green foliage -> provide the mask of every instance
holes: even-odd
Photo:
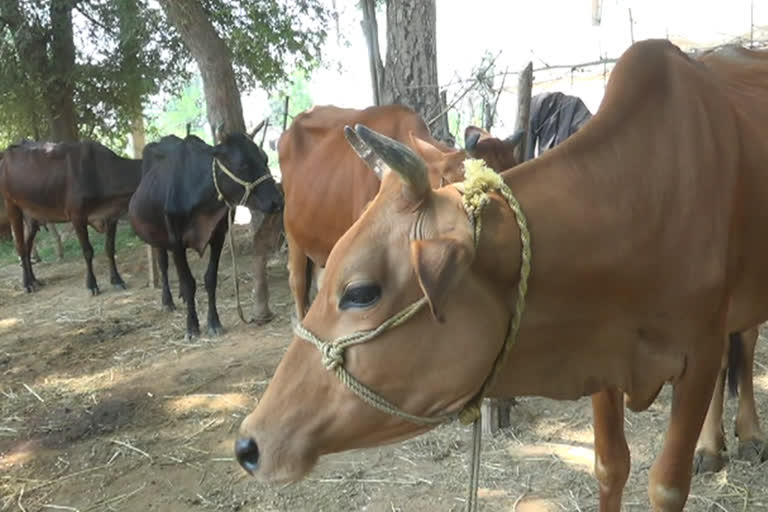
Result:
[[[290,78],[277,87],[270,99],[269,103],[270,111],[270,125],[283,127],[282,125],[285,109],[285,96],[289,96],[288,119],[288,124],[298,114],[312,107],[313,103],[309,89],[309,84],[306,72],[300,69],[294,71]]]
[[[191,59],[180,38],[156,3],[151,0],[73,0],[73,27],[76,50],[76,63],[71,76],[74,82],[76,114],[81,137],[98,140],[115,149],[124,147],[131,123],[151,97],[169,98],[179,94],[179,101],[169,106],[167,122],[173,126],[156,125],[155,129],[168,133],[178,133],[178,126],[192,121],[197,134],[209,136],[203,119],[189,115],[190,107],[185,102],[199,100],[190,98]],[[258,85],[271,89],[287,78],[294,69],[311,69],[319,63],[321,45],[325,40],[330,14],[322,0],[189,0],[201,2],[216,29],[231,49],[240,90],[251,89]],[[49,11],[51,2],[69,0],[1,0],[0,5],[0,147],[24,137],[45,139],[49,132],[45,92],[50,80],[50,43],[52,36]],[[7,14],[13,6],[22,18],[20,27],[39,47],[42,63],[21,62],[18,45]]]
[[[70,261],[82,259],[82,252],[78,241],[69,224],[58,224],[59,233],[63,237],[62,243],[65,261]],[[35,238],[35,245],[43,262],[50,263],[56,261],[56,244],[54,236],[42,227]],[[115,241],[116,251],[118,255],[124,250],[140,246],[144,244],[133,231],[127,222],[121,221],[118,225]],[[13,241],[0,240],[0,266],[12,264],[19,265],[19,261]],[[95,258],[105,258],[104,242],[105,244],[105,235],[89,228],[89,238],[94,250]],[[19,266],[19,278],[22,270]]]
[[[321,0],[268,0],[256,1],[234,0],[201,0],[217,31],[227,42],[232,53],[240,90],[251,89],[258,84],[269,89],[287,77],[287,71],[298,68],[308,70],[319,63],[321,46],[327,35],[330,12]]]
[[[149,120],[146,129],[147,140],[154,140],[166,135],[174,134],[180,137],[185,137],[187,123],[190,123],[191,133],[201,138],[210,144],[212,140],[205,114],[205,109],[201,78],[197,75],[185,84],[180,95],[172,97],[166,101],[160,102],[148,108],[147,113]]]

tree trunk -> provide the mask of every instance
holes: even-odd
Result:
[[[230,50],[219,36],[197,0],[159,0],[169,20],[179,32],[186,46],[196,61],[202,77],[207,109],[208,122],[217,129],[215,140],[220,140],[223,134],[235,132],[245,132],[245,125],[240,97],[235,78]]]
[[[384,73],[384,67],[381,58],[378,36],[378,26],[376,18],[376,0],[362,0],[361,6],[363,11],[363,17],[362,26],[368,48],[370,69],[373,94],[373,101],[374,105],[378,106],[382,104],[381,97],[381,90]]]
[[[49,137],[54,141],[78,141],[78,130],[74,102],[74,82],[75,48],[73,36],[72,13],[74,0],[51,0],[50,10],[51,36],[51,57],[49,63],[50,79],[47,83],[46,93],[51,132]]]
[[[444,112],[445,104],[441,99],[438,83],[436,48],[436,13],[435,0],[387,0],[387,49],[386,60],[381,81],[381,104],[399,103],[411,107],[423,117],[430,125],[430,129],[435,137],[449,144],[454,142],[449,130],[447,116]]]

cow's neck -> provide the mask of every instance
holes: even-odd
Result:
[[[632,204],[653,191],[642,190],[648,181],[641,179],[620,188],[615,181],[623,174],[616,172],[622,164],[609,137],[598,144],[589,136],[579,139],[577,134],[571,144],[567,143],[538,159],[505,173],[504,178],[520,202],[528,220],[532,246],[532,270],[528,286],[527,303],[517,344],[510,354],[498,383],[491,391],[496,396],[539,395],[557,398],[576,398],[610,386],[628,389],[642,385],[632,381],[636,362],[652,365],[660,373],[644,380],[650,386],[678,371],[678,359],[663,353],[637,356],[629,342],[643,329],[654,329],[653,319],[646,324],[631,315],[640,309],[638,301],[647,300],[642,277],[647,255],[637,253],[646,229]],[[496,247],[479,249],[478,254],[488,259],[488,273],[500,264],[498,254],[505,254],[510,264],[499,281],[500,293],[506,291],[511,312],[514,304],[520,257],[519,231],[512,213],[507,210],[501,213],[500,221],[494,222],[492,213],[484,224],[486,243]],[[644,401],[654,391],[643,389],[638,391]]]

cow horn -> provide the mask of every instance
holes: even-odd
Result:
[[[513,147],[517,146],[522,140],[526,132],[525,130],[521,129],[512,135],[506,138],[505,142]]]
[[[382,160],[360,137],[349,125],[344,127],[344,135],[350,145],[356,153],[368,166],[376,175],[381,181],[388,170],[386,165]]]
[[[356,124],[355,130],[365,144],[391,169],[396,172],[409,188],[415,200],[423,197],[430,191],[430,185],[425,162],[409,148],[403,144],[372,130],[361,124]]]
[[[258,132],[263,128],[267,120],[268,119],[264,119],[258,124],[256,126],[249,134],[248,132],[249,138],[253,139]]]

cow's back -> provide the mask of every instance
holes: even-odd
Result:
[[[380,184],[379,180],[351,148],[344,137],[344,126],[360,123],[410,146],[409,133],[437,144],[421,117],[409,108],[397,104],[360,110],[339,108],[332,106],[318,106],[298,115],[287,131],[282,134],[278,146],[283,187],[285,194],[284,222],[286,231],[316,263],[323,265],[333,245],[358,217],[368,203],[376,194]]]
[[[6,200],[16,204],[32,217],[44,221],[68,221],[72,207],[77,199],[73,186],[74,180],[73,171],[80,157],[80,147],[75,143],[39,143],[26,141],[8,147],[4,154],[1,190]]]

